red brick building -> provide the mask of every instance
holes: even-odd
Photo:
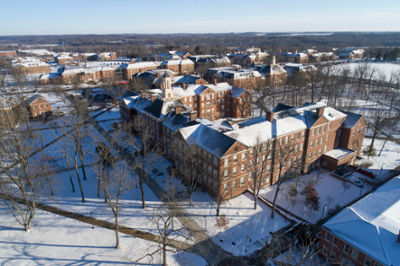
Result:
[[[34,58],[28,58],[24,59],[18,58],[17,62],[13,64],[15,67],[21,69],[24,73],[29,74],[35,74],[50,73],[50,65],[41,61],[41,60]]]
[[[135,61],[131,61],[131,63],[129,64],[122,64],[121,67],[123,74],[123,79],[126,80],[131,80],[133,75],[141,72],[145,72],[145,71],[157,69],[159,65],[158,66],[157,62],[145,62],[135,63]]]
[[[251,95],[244,89],[233,87],[226,83],[213,85],[194,85],[186,87],[171,87],[169,77],[164,77],[163,88],[161,95],[157,95],[155,90],[148,92],[154,94],[148,97],[146,93],[123,98],[120,104],[121,117],[124,122],[141,121],[155,130],[152,135],[158,140],[163,140],[164,150],[182,174],[186,172],[185,165],[182,159],[184,155],[174,151],[178,146],[180,151],[189,150],[188,146],[195,145],[204,158],[200,181],[212,195],[229,193],[228,198],[242,193],[249,188],[248,183],[251,178],[249,154],[256,146],[261,146],[263,152],[257,160],[265,162],[265,173],[262,180],[262,186],[268,186],[277,182],[280,171],[285,172],[292,169],[292,165],[296,165],[297,171],[306,173],[322,166],[330,170],[332,164],[324,155],[332,150],[336,153],[345,151],[348,156],[336,158],[335,168],[341,168],[351,163],[353,158],[359,153],[361,147],[356,150],[351,150],[352,146],[346,141],[340,142],[341,138],[352,138],[350,131],[343,130],[344,127],[354,128],[355,125],[365,128],[365,121],[361,116],[356,117],[325,106],[323,103],[307,104],[297,108],[280,105],[264,117],[257,117],[240,124],[238,129],[234,129],[228,124],[213,124],[213,120],[226,116],[237,117],[243,117],[250,113],[251,107]],[[284,164],[280,164],[276,154],[286,146],[290,146],[291,152]],[[245,106],[245,112],[241,111],[240,103]],[[182,109],[170,109],[179,105]],[[349,117],[348,124],[344,121]],[[365,134],[361,131],[357,134]]]
[[[16,57],[17,55],[16,56],[16,51],[0,51],[0,57]]]
[[[162,62],[160,66],[161,68],[168,69],[176,73],[181,74],[190,74],[194,72],[194,64],[191,60],[187,59],[183,60],[170,60]]]
[[[48,116],[51,115],[52,109],[51,111],[51,106],[49,102],[38,94],[36,94],[28,99],[26,102],[26,107],[29,112],[31,118],[42,117]]]
[[[400,215],[399,211],[400,207],[400,178],[396,177],[353,205],[343,210],[325,223],[322,227],[319,244],[319,255],[325,258],[334,265],[353,266],[391,266],[400,265]]]
[[[61,75],[62,79],[62,80],[65,84],[69,84],[73,83],[75,78],[78,77],[81,83],[92,81],[97,82],[104,79],[114,79],[115,75],[115,69],[111,67],[107,66],[90,67],[86,66],[87,67],[80,67],[64,69]]]

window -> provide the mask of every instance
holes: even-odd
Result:
[[[229,164],[229,158],[225,158],[225,166],[228,166]]]
[[[270,167],[271,169],[270,165],[267,165],[267,171],[270,171]]]
[[[321,139],[321,144],[323,144],[324,138],[323,136]]]
[[[328,129],[332,128],[331,127],[331,123],[329,121],[328,125]]]
[[[305,134],[305,133],[303,130],[302,135],[303,138]]]
[[[263,151],[265,151],[267,147],[267,144],[265,142],[262,146]]]
[[[234,167],[232,173],[234,174],[232,175],[237,175],[237,167]]]
[[[288,142],[288,136],[286,136],[285,141],[286,145]]]
[[[361,128],[361,134],[364,130],[364,127]]]
[[[217,170],[214,169],[213,174],[214,178],[217,178]]]
[[[317,155],[317,151],[315,149],[314,154],[315,157]]]
[[[48,108],[48,104],[46,104],[45,107]]]
[[[315,134],[315,129],[313,129],[312,132],[312,136],[316,135]]]
[[[365,265],[370,266],[371,266],[372,262],[372,259],[368,257],[366,257],[365,261]]]
[[[323,132],[325,132],[326,128],[326,126],[323,126]]]
[[[338,243],[338,238],[334,237],[333,239],[333,243],[336,247]]]
[[[335,260],[335,252],[333,251],[331,251],[329,257],[332,261]]]
[[[331,233],[327,232],[326,235],[325,239],[329,242],[330,242],[332,234],[331,236]]]
[[[304,143],[300,144],[300,150],[303,150],[303,144]]]
[[[317,131],[317,134],[321,134],[320,133],[321,128],[319,127]]]
[[[236,188],[237,186],[237,180],[234,180],[232,183],[232,188]]]
[[[316,139],[315,143],[316,147],[319,143],[319,139]]]
[[[245,160],[246,160],[246,154],[244,153],[242,153],[242,161]]]
[[[39,105],[39,108],[42,109],[42,105]]]
[[[243,185],[245,184],[245,180],[244,176],[240,178],[240,184]]]
[[[37,106],[35,104],[34,109],[37,110]]]
[[[295,148],[295,152],[298,152],[298,145],[296,145]]]
[[[329,138],[329,134],[327,134],[326,137],[327,141]]]
[[[215,156],[213,162],[214,160],[214,166],[218,166],[218,160]]]
[[[310,147],[313,147],[314,145],[314,141],[311,141],[310,143]]]
[[[300,137],[300,133],[297,134],[297,139],[301,138]]]
[[[310,160],[312,157],[312,153],[310,151],[309,156]]]
[[[228,191],[228,185],[226,182],[224,185],[224,190],[225,192]],[[214,187],[216,187],[215,185]],[[216,190],[215,188],[214,190]]]
[[[319,154],[323,153],[322,152],[322,149],[319,149]]]
[[[233,158],[233,162],[235,163],[239,162],[238,161],[237,155],[234,155]]]
[[[245,165],[241,165],[241,172],[243,173],[245,170]]]
[[[294,134],[293,134],[291,139],[294,140]]]
[[[346,243],[344,247],[344,252],[348,254],[350,250],[350,245],[349,245]]]
[[[323,254],[327,255],[325,254],[327,254],[329,249],[328,248],[327,246],[323,246],[323,251],[322,249]]]
[[[358,253],[359,253],[357,249],[353,248],[351,255],[354,259],[357,259],[358,257]]]
[[[34,112],[35,116],[37,116],[37,112]]]
[[[230,171],[226,170],[224,172],[224,178],[228,178],[229,174],[229,172]]]
[[[352,135],[354,136],[355,134],[355,130],[354,128]],[[340,135],[340,134],[339,133],[339,135]]]
[[[324,153],[327,149],[327,145],[325,145],[324,149]]]

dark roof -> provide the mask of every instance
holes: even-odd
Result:
[[[283,110],[287,110],[292,108],[294,107],[290,106],[280,103],[278,103],[274,108],[272,111],[274,112],[278,112]]]
[[[161,113],[164,102],[158,98],[156,99],[146,107],[144,108],[144,112],[145,111],[150,114],[154,116],[155,117],[159,118],[161,117]]]
[[[166,119],[164,120],[162,124],[174,132],[180,129],[180,128],[197,124],[199,123],[197,121],[193,121],[191,122],[189,117],[185,116],[186,115],[178,114],[176,115],[175,111],[171,111],[168,115]]]
[[[360,119],[363,116],[361,115],[350,112],[344,111],[339,110],[342,112],[347,115],[346,120],[345,118],[344,124],[343,126],[351,128],[353,128]]]
[[[246,127],[260,123],[267,121],[264,116],[260,116],[249,120],[242,123],[237,124],[241,127]]]

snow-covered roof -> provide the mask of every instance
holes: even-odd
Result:
[[[342,148],[338,147],[338,148],[333,149],[323,154],[326,156],[339,160],[342,158],[352,154],[356,152],[355,151]]]
[[[177,86],[172,88],[174,95],[180,97],[184,97],[203,94],[202,93],[208,88],[209,88],[216,92],[231,90],[236,87],[231,86],[226,82],[222,82],[224,83],[217,83],[217,85],[212,84],[202,85],[196,84],[187,86],[185,90],[181,87]]]
[[[185,60],[170,60],[164,61],[160,64],[163,65],[181,65],[192,64],[192,65],[194,64],[191,60],[187,59],[183,59]]]
[[[179,131],[184,138],[188,145],[197,145],[207,151],[221,158],[229,149],[231,147],[236,143],[236,140],[217,131],[207,126],[202,124],[181,128]]]
[[[349,128],[353,128],[360,119],[363,116],[361,115],[350,112],[342,111],[343,113],[347,115],[346,120],[345,118],[344,126]]]
[[[122,64],[121,67],[124,68],[129,69],[133,69],[149,67],[158,67],[156,66],[158,65],[153,62],[139,62],[141,63],[126,64]]]
[[[400,264],[400,243],[396,242],[399,233],[400,225],[400,177],[396,177],[388,182],[366,197],[353,205],[345,209],[324,224],[323,227],[348,243],[382,264],[395,266]]]

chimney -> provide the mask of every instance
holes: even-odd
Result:
[[[181,106],[177,106],[176,108],[175,106],[175,113],[176,115],[180,113],[181,113],[182,109],[182,107]]]
[[[397,237],[397,242],[400,243],[400,231],[399,229],[398,239]]]
[[[214,85],[217,85],[217,79],[214,79]]]
[[[158,79],[160,77],[160,73],[158,73],[156,75]]]
[[[88,68],[89,66],[88,61],[85,61],[85,67]]]
[[[186,89],[186,84],[184,83],[182,83],[182,87],[185,91]]]
[[[315,115],[316,117],[320,117],[323,113],[325,108],[323,107],[319,107],[321,108],[317,108],[316,111]]]
[[[191,122],[197,119],[197,112],[192,112],[194,113],[190,113],[190,122]]]
[[[130,64],[134,64],[135,62],[135,60],[131,59],[130,62]]]
[[[151,102],[153,102],[156,98],[157,100],[157,96],[153,95],[151,97]]]
[[[273,122],[273,118],[274,112],[270,111],[267,111],[266,114],[266,120],[271,121],[269,122]]]
[[[147,92],[141,92],[141,98],[146,98],[147,94]]]

